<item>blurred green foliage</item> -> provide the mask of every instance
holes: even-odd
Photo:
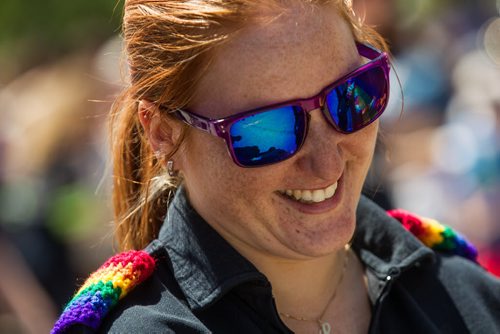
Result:
[[[96,196],[87,185],[75,183],[76,184],[66,185],[61,187],[56,190],[50,203],[48,210],[47,224],[51,232],[62,240],[70,241],[81,240],[89,237],[97,228],[97,224],[102,221],[104,215],[100,211],[102,204]]]
[[[31,67],[42,63],[49,62],[65,54],[79,50],[88,50],[94,48],[111,36],[119,32],[123,4],[120,0],[1,0],[0,5],[0,65],[2,69],[0,73],[0,83]]]

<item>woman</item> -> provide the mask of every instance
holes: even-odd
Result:
[[[499,330],[500,283],[470,260],[431,251],[373,203],[360,194],[372,158],[378,130],[378,119],[387,104],[389,64],[382,39],[353,16],[349,1],[283,1],[162,1],[130,0],[125,2],[124,33],[132,83],[115,104],[112,122],[115,171],[114,198],[118,222],[117,235],[123,249],[146,249],[116,255],[89,279],[62,315],[53,332],[94,329],[100,332],[251,333],[459,333],[492,333]],[[394,215],[415,231],[423,221],[397,211]],[[426,234],[427,242],[442,241],[438,235]],[[466,247],[458,251],[473,257]],[[118,299],[131,292],[115,306]]]

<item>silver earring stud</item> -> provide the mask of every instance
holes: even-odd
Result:
[[[176,176],[176,173],[174,169],[174,161],[172,160],[168,160],[167,163],[167,171],[168,175],[172,177]]]

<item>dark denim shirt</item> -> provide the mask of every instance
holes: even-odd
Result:
[[[271,285],[264,275],[234,249],[205,222],[190,205],[182,188],[176,194],[157,240],[153,241],[146,249],[157,258],[157,268],[153,276],[132,291],[106,318],[99,332],[104,333],[292,333],[279,318],[273,298]],[[364,196],[359,203],[357,214],[357,227],[353,244],[353,249],[365,267],[372,309],[372,317],[369,333],[500,333],[500,282],[476,264],[456,256],[448,256],[433,252],[402,227],[399,222],[391,218],[380,208]]]

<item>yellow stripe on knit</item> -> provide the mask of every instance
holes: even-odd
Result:
[[[443,242],[443,238],[442,234],[446,228],[436,220],[428,218],[422,218],[421,218],[425,232],[420,238],[423,243],[428,247],[432,247]]]
[[[122,292],[121,295],[122,297],[132,286],[132,282],[131,278],[135,278],[138,274],[132,272],[133,268],[133,264],[129,263],[124,267],[120,262],[117,266],[113,264],[105,268],[99,270],[93,273],[79,290],[77,294],[92,285],[101,282],[112,282],[114,288],[120,287]]]

